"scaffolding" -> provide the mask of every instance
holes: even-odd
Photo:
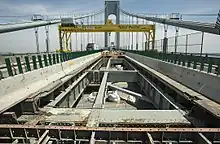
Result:
[[[68,24],[63,24],[59,25],[58,29],[59,31],[60,49],[60,51],[70,51],[69,44],[70,38],[72,33],[94,32],[109,32],[107,33],[116,32],[144,32],[146,36],[146,40],[145,44],[149,46],[149,44],[152,44],[152,49],[154,49],[155,33],[155,24],[114,24],[113,25],[112,20],[108,20],[105,25],[76,25],[72,23]],[[63,47],[63,43],[65,43],[65,47]]]

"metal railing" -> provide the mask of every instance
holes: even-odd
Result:
[[[214,57],[211,56],[213,55],[204,54],[202,55],[194,53],[196,54],[175,53],[171,52],[172,53],[164,53],[151,50],[144,51],[128,50],[123,50],[125,51],[153,58],[167,62],[183,66],[201,71],[208,72],[206,73],[211,73],[216,75],[220,75],[220,58]]]
[[[155,40],[155,46],[153,50],[152,47],[150,47],[144,51],[132,50],[124,50],[126,51],[138,54],[157,59],[167,62],[175,64],[184,66],[190,68],[195,69],[209,73],[214,73],[212,74],[220,75],[220,54],[203,53],[204,49],[203,50],[204,33],[202,32],[198,32],[194,33],[172,37],[168,37],[167,39],[167,43],[168,44],[164,43],[165,39]]]
[[[0,68],[0,79],[6,78],[6,77],[20,74],[42,68],[59,63],[67,61],[73,59],[90,54],[94,53],[99,52],[98,50],[96,51],[83,51],[77,52],[59,53],[47,53],[41,54],[25,55],[24,58],[20,58],[22,57],[18,55],[16,56],[5,56],[5,64],[1,65]]]
[[[167,40],[167,45],[166,52],[171,53],[171,52],[176,53],[200,53],[202,54],[204,50],[203,51],[203,47],[204,33],[200,32],[195,32],[197,33],[185,34],[187,35],[182,35],[175,37],[168,37]],[[164,43],[164,39],[159,39],[161,40],[155,40],[155,47],[154,49],[158,51],[163,51]],[[152,47],[148,48],[151,49],[152,49]]]

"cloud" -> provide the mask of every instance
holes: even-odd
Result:
[[[95,0],[91,1],[85,0],[66,0],[65,2],[56,0],[47,1],[39,0],[29,0],[31,1],[25,0],[14,1],[8,0],[1,0],[0,5],[0,10],[1,14],[0,15],[27,15],[40,14],[44,15],[63,14],[70,14],[83,13],[87,12],[96,11],[104,8],[103,0]],[[101,2],[101,6],[100,4]],[[95,8],[94,6],[95,4]]]
[[[39,13],[43,14],[47,14],[48,13],[47,8],[46,6],[40,3],[35,3],[31,4],[25,3],[15,4],[8,2],[3,2],[5,1],[1,2],[0,9],[1,15],[29,15]]]

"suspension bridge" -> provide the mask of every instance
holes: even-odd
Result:
[[[27,22],[0,25],[0,35],[5,33],[12,34],[12,32],[28,29],[34,29],[36,44],[35,53],[8,53],[0,55],[0,143],[35,143],[40,144],[67,143],[88,144],[101,143],[147,143],[151,144],[158,143],[192,143],[203,144],[220,143],[220,61],[219,54],[209,54],[204,52],[204,34],[220,35],[220,13],[216,15],[216,23],[209,23],[184,20],[184,14],[175,13],[167,15],[151,14],[135,14],[121,8],[119,1],[105,1],[103,10],[89,14],[73,16],[49,16],[35,15]],[[59,44],[59,48],[52,48],[50,44],[50,29],[51,25],[57,25],[57,40]],[[40,51],[39,32],[39,27],[45,27],[45,45],[44,52]],[[157,40],[157,24],[162,24],[164,38]],[[198,32],[183,35],[179,35],[180,28],[194,30]],[[175,27],[175,36],[168,38],[169,27]],[[97,48],[87,49],[89,44],[98,44]],[[110,18],[110,14],[115,16]]]

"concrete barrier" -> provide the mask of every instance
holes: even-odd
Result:
[[[37,56],[37,54],[30,54],[16,55],[16,54],[13,56],[0,56],[0,80],[4,78],[10,77],[9,76],[6,64],[5,63],[5,58],[10,58],[11,63],[12,67],[12,71],[13,75],[15,75],[19,74],[18,65],[17,67],[16,57],[19,57],[22,65],[23,72],[27,72],[27,68],[26,66],[24,57],[27,56],[28,56],[30,64],[31,70],[35,69],[34,68],[33,63],[32,56],[36,56],[37,68],[40,68],[39,62]],[[43,57],[44,53],[42,53],[38,55],[41,55],[41,58],[43,66],[45,66],[44,58]],[[49,58],[47,55],[47,60],[49,63]],[[50,53],[51,55],[56,53]]]
[[[192,89],[200,93],[217,102],[220,103],[220,95],[219,97],[220,91],[220,77],[210,73],[210,74],[200,71],[194,69],[181,66],[169,63],[155,59],[140,55],[126,52],[126,55],[140,62],[169,77],[175,80]]]
[[[0,81],[0,112],[1,112],[22,101],[28,97],[35,94],[40,93],[43,88],[60,80],[73,71],[84,65],[91,64],[96,60],[101,57],[101,53],[97,53],[93,54],[81,57],[61,63],[53,65],[22,74],[17,75],[12,77],[9,77]]]

